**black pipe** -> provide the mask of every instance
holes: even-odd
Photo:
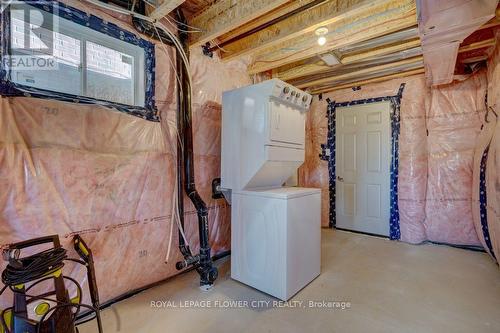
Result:
[[[177,269],[182,269],[189,266],[195,266],[200,276],[200,286],[212,285],[217,277],[218,273],[212,262],[209,240],[208,210],[205,203],[197,191],[195,186],[192,119],[191,89],[186,64],[182,61],[179,50],[176,49],[176,58],[177,70],[180,82],[177,83],[178,99],[178,116],[177,114],[179,136],[178,149],[178,171],[179,189],[178,196],[181,224],[184,224],[183,213],[183,189],[193,204],[197,212],[199,229],[200,254],[193,256],[180,234],[179,247],[184,257],[184,261],[178,262],[176,265]],[[187,34],[182,30],[185,25],[185,19],[181,11],[177,10],[177,15],[179,23],[178,28],[179,39],[187,56],[189,57],[189,50],[187,44]]]
[[[177,147],[177,181],[178,185],[177,198],[180,224],[184,230],[184,176],[183,178],[184,162],[182,145],[184,130],[185,132],[183,119],[184,111],[184,107],[183,102],[184,98],[180,84],[177,82],[177,124],[177,128],[179,136]],[[186,260],[192,257],[192,254],[189,248],[185,242],[184,237],[179,229],[179,249]],[[178,51],[176,51],[176,66],[179,77],[179,81],[184,82],[184,74],[182,60]],[[178,271],[188,266],[187,262],[180,262],[176,264]]]
[[[293,10],[281,16],[267,22],[261,25],[243,33],[228,40],[213,46],[207,49],[208,52],[212,52],[233,42],[246,37],[257,32],[262,30],[272,25],[282,21],[298,13],[305,11],[329,1],[330,0],[316,0],[311,2]]]

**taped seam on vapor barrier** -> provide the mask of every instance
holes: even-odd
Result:
[[[482,230],[485,242],[492,257],[496,259],[496,258],[491,241],[490,236],[488,225],[487,214],[487,200],[486,177],[486,169],[490,145],[489,143],[484,151],[481,159],[480,168],[479,192],[480,210],[480,218]]]
[[[329,216],[329,226],[332,228],[336,226],[336,177],[335,168],[336,164],[335,159],[336,141],[335,137],[336,127],[336,108],[357,105],[387,101],[389,101],[391,106],[391,111],[390,115],[391,121],[391,154],[390,177],[390,232],[389,237],[392,241],[401,239],[400,224],[400,219],[398,201],[398,179],[399,157],[400,113],[401,100],[405,85],[403,82],[399,88],[397,95],[364,99],[338,103],[327,98],[327,111],[328,125],[327,144],[321,144],[322,152],[320,159],[328,161],[329,187],[329,203],[330,207]],[[329,149],[329,153],[326,153],[326,149]]]
[[[31,6],[83,26],[99,32],[116,39],[138,46],[144,50],[145,82],[145,107],[134,106],[88,97],[40,89],[12,82],[11,69],[7,66],[5,61],[0,62],[0,95],[5,96],[20,96],[59,100],[60,101],[85,104],[95,104],[107,107],[151,121],[160,121],[155,103],[155,45],[129,31],[123,29],[112,23],[57,1],[43,1],[35,2],[28,0],[19,0]],[[2,58],[11,55],[11,42],[10,5],[0,15],[2,22],[2,32],[0,36],[1,52]]]

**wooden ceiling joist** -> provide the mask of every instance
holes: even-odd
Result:
[[[327,66],[324,62],[320,61],[304,63],[296,63],[273,70],[273,77],[279,78],[284,81],[295,80],[298,78],[316,76],[319,74],[327,75],[338,68],[343,70],[346,69],[354,70],[360,67],[372,65],[376,65],[400,60],[417,56],[422,54],[422,50],[419,44],[417,46],[397,52],[382,54],[370,57],[362,57],[363,61],[357,61],[346,64],[342,64],[334,66]],[[368,55],[373,55],[373,49],[364,52]],[[348,54],[341,58],[344,59],[352,55]]]
[[[265,71],[311,57],[341,47],[398,31],[416,25],[416,8],[413,0],[380,0],[369,2],[369,6],[364,2],[330,19],[334,22],[328,25],[329,32],[327,36],[327,43],[323,46],[318,45],[314,30],[303,32],[299,37],[293,38],[264,49],[254,56],[254,62],[249,68],[249,73],[253,74]],[[315,27],[317,26],[311,22],[318,22],[316,18],[312,18],[310,24]],[[253,48],[255,44],[247,46]]]
[[[240,26],[217,38],[217,43],[221,44],[232,40],[245,33],[262,26],[285,15],[306,5],[311,4],[317,0],[296,0],[294,1],[290,1],[287,3],[245,24]]]
[[[397,43],[386,46],[380,47],[370,50],[353,54],[349,54],[345,56],[341,59],[342,64],[349,64],[369,59],[375,57],[385,55],[402,51],[410,49],[416,47],[420,46],[420,41],[418,38],[416,39],[400,43]]]
[[[482,48],[493,46],[497,43],[496,42],[495,38],[490,38],[492,39],[488,39],[462,46],[459,48],[458,53],[462,53]]]
[[[325,26],[341,19],[346,13],[355,11],[359,13],[372,6],[371,1],[361,0],[330,0],[314,8],[299,13],[285,20],[276,23],[265,29],[246,37],[242,38],[235,42],[224,46],[224,51],[221,55],[223,59],[228,60],[236,57],[258,52],[264,49],[278,44],[299,36],[305,33],[312,32],[319,27]]]
[[[159,5],[148,15],[152,18],[157,20],[162,18],[171,12],[183,3],[186,1],[184,0],[162,0],[164,1],[159,0]]]
[[[355,81],[348,83],[337,85],[332,86],[314,90],[310,93],[315,94],[324,93],[342,89],[365,85],[367,84],[381,82],[386,81],[392,79],[410,76],[424,73],[424,67],[411,70],[382,76],[368,79]]]
[[[191,34],[190,46],[200,46],[215,39],[224,34],[271,11],[288,2],[290,0],[220,0],[189,20],[189,25],[201,29],[202,33]]]
[[[325,72],[330,71],[336,67],[329,66],[320,60],[314,63],[310,63],[296,66],[290,66],[290,68],[282,69],[278,69],[273,73],[273,77],[278,78],[284,81],[286,81],[298,78]]]
[[[392,68],[398,68],[404,66],[412,66],[420,64],[423,66],[423,57],[421,56],[411,58],[389,63],[376,66],[373,66],[350,72],[337,75],[334,74],[326,76],[326,77],[302,83],[296,84],[297,87],[301,89],[322,85],[328,84],[333,82],[342,80],[363,75],[367,75],[375,73]]]
[[[417,38],[418,36],[418,29],[416,26],[410,28],[398,31],[397,32],[370,39],[365,41],[345,46],[337,49],[341,54],[349,53],[353,53],[375,48],[380,46],[387,45],[393,43],[401,42]]]

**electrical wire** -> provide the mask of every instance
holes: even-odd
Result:
[[[180,24],[184,26],[195,30],[199,32],[205,32],[205,30],[201,29],[202,28],[192,26],[185,23],[181,22],[177,20],[173,17],[169,17],[169,19],[170,19],[177,23],[178,24]],[[164,17],[167,18],[167,16]]]
[[[55,272],[64,266],[64,261],[67,257],[66,250],[63,248],[56,248],[52,249],[49,249],[24,258],[14,259],[10,260],[8,265],[2,273],[2,282],[9,287],[13,287],[17,285],[21,285],[42,278],[47,275]]]
[[[179,230],[185,242],[189,246],[182,226],[180,222],[180,215],[178,207],[177,197],[178,183],[176,178],[174,186],[173,197],[172,209],[171,216],[174,221],[176,221]],[[163,49],[166,54],[170,64],[173,69],[180,88],[182,94],[182,87],[180,79],[177,71],[170,57],[168,57],[168,52],[159,32],[156,26],[153,26]],[[172,228],[173,224],[172,222],[169,231],[169,238],[166,257],[165,258],[165,263],[168,263],[170,256],[171,247],[172,241]],[[176,132],[177,140],[180,140],[180,137],[177,130]],[[169,144],[171,149],[175,149],[173,148],[170,140],[167,140]]]
[[[201,30],[190,30],[180,29],[177,25],[183,23],[175,23],[170,20],[168,16],[165,16],[164,19],[168,22],[174,27],[180,31],[188,33],[199,33],[204,32]],[[177,20],[176,22],[178,22]]]
[[[158,35],[159,35],[158,28],[164,31],[170,38],[177,50],[185,66],[190,89],[192,94],[192,77],[190,69],[190,63],[187,55],[179,39],[166,27],[160,22],[147,16],[135,12],[135,11],[126,9],[98,1],[99,0],[85,0],[88,2],[102,8],[123,14],[131,15],[139,19],[152,23]],[[178,204],[176,201],[176,197],[174,194],[174,206],[176,209],[175,219],[177,222],[179,230],[187,246],[189,247],[189,243],[187,241],[184,230],[180,222],[180,214]],[[180,79],[173,63],[169,58],[170,63],[173,68],[180,83]],[[165,45],[160,37],[160,42],[165,49]],[[178,189],[179,184],[176,181],[175,189]],[[189,27],[189,26],[174,19],[177,22]],[[167,254],[167,258],[170,252],[168,249]]]
[[[217,48],[221,50],[222,52],[227,53],[228,51],[219,45],[216,41],[217,40],[212,40],[212,44],[213,42],[217,47]]]

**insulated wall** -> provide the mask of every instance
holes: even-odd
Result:
[[[500,259],[500,110],[499,106],[500,102],[500,32],[496,31],[496,35],[497,45],[494,53],[489,62],[488,73],[488,105],[492,108],[490,111],[490,121],[495,121],[495,128],[491,143],[487,164],[486,175],[487,205],[487,221],[490,234],[492,250],[495,255],[498,263]],[[492,115],[493,111],[497,114]]]
[[[74,234],[80,234],[94,251],[97,280],[102,302],[176,274],[175,262],[182,258],[177,249],[177,230],[172,219],[176,172],[176,79],[172,66],[175,62],[173,49],[156,44],[156,104],[161,115],[161,123],[148,121],[103,107],[24,97],[0,98],[0,221],[0,245],[57,233],[66,247]],[[196,183],[202,197],[209,207],[210,239],[214,254],[230,249],[229,210],[224,201],[211,199],[211,180],[220,176],[220,134],[221,100],[223,91],[251,83],[243,62],[225,64],[197,53],[191,56],[191,69],[193,76],[193,121]],[[129,17],[112,14],[76,1],[64,1],[69,5],[93,14],[133,32]],[[185,207],[187,238],[195,252],[198,247],[198,225],[195,210],[186,198]],[[85,284],[86,276],[83,268],[68,263],[64,270]],[[0,298],[0,309],[12,303],[12,295],[7,292]],[[171,249],[168,263],[164,264],[170,241]],[[69,256],[76,257],[75,253],[70,249]],[[2,261],[0,270],[6,266]]]
[[[360,90],[345,89],[323,94],[321,102],[315,97],[307,124],[307,138],[306,161],[300,170],[299,177],[301,186],[321,187],[323,191],[322,214],[322,225],[327,226],[329,222],[329,179],[327,162],[321,160],[321,144],[325,144],[328,130],[327,107],[327,98],[338,103],[355,100],[396,95],[401,83],[406,83],[401,102],[401,123],[399,150],[398,200],[400,220],[401,240],[412,243],[418,243],[428,240],[445,243],[465,245],[479,245],[474,228],[471,211],[472,171],[472,163],[475,141],[480,129],[486,88],[486,75],[482,71],[464,81],[441,87],[431,89],[426,87],[424,75],[415,76],[362,86]]]
[[[485,110],[484,103],[487,84],[485,72],[473,76],[464,81],[432,89],[427,113],[428,143],[428,176],[426,200],[426,219],[424,223],[428,239],[432,241],[462,245],[480,245],[472,220],[472,169],[476,139],[480,131]]]
[[[491,58],[488,63],[488,92],[487,105],[488,109],[484,117],[482,129],[475,147],[475,153],[473,175],[473,206],[472,208],[474,223],[478,237],[485,250],[489,252],[491,256],[497,260],[500,258],[500,125],[498,107],[499,96],[500,92],[500,68],[499,64],[500,58],[500,50],[498,43],[500,36],[498,31],[496,34],[497,45]]]

